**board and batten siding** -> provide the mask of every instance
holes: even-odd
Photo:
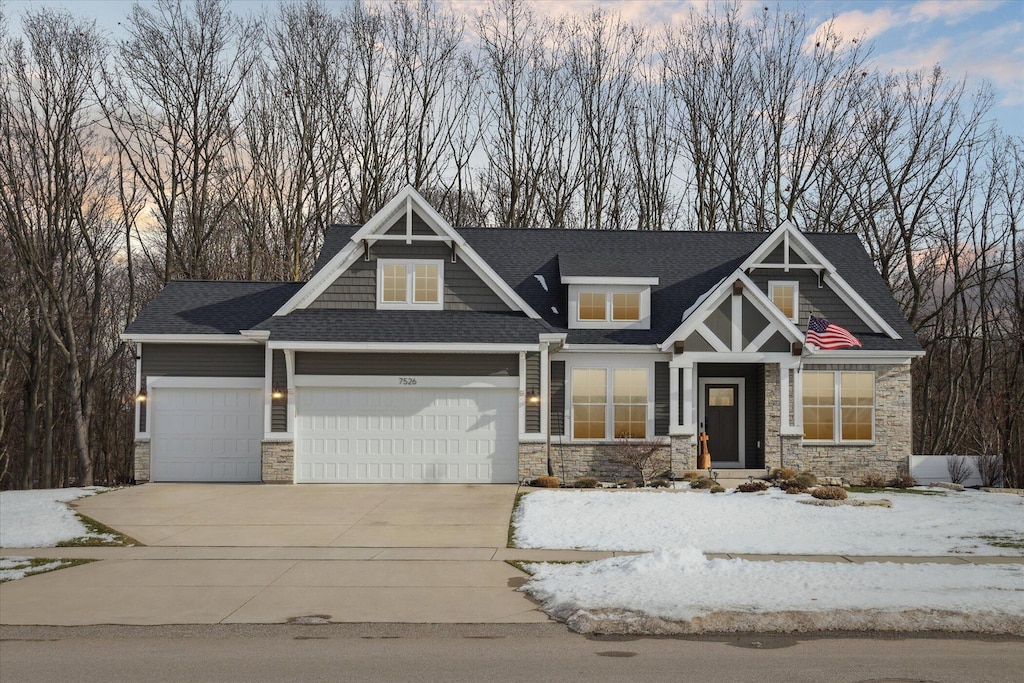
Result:
[[[434,259],[443,261],[444,289],[444,310],[505,311],[511,310],[492,289],[477,276],[461,257],[452,263],[450,249],[446,244],[424,243],[407,244],[388,242],[377,242],[370,247],[370,261],[358,259],[328,287],[309,307],[314,308],[373,310],[377,304],[376,284],[378,259]],[[414,233],[421,234],[416,231],[418,216],[414,221]],[[404,233],[404,218],[401,218],[401,228]]]
[[[301,375],[447,376],[488,377],[514,377],[519,375],[519,354],[439,354],[385,353],[296,352],[295,373]]]
[[[147,394],[148,376],[194,377],[264,377],[265,347],[255,344],[168,344],[147,342],[142,347],[141,391]],[[140,408],[140,431],[147,432],[147,404],[141,403]]]
[[[287,432],[288,395],[287,370],[284,351],[275,349],[272,353],[272,390],[283,393],[280,399],[272,399],[271,406],[271,432]]]

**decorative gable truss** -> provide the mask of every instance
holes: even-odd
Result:
[[[276,312],[274,316],[283,316],[299,309],[309,308],[336,280],[356,263],[369,255],[371,246],[379,243],[434,246],[446,244],[451,262],[462,261],[511,311],[519,311],[534,319],[540,319],[539,315],[495,272],[448,222],[411,186],[407,186],[361,227],[352,237],[349,243],[343,248],[308,282]]]
[[[748,274],[760,269],[787,272],[798,270],[810,270],[818,275],[819,283],[827,285],[874,333],[883,333],[894,339],[902,338],[860,295],[857,291],[838,274],[837,269],[790,221],[784,221],[745,260],[738,269]]]

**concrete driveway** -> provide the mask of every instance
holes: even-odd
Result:
[[[286,486],[210,484],[146,484],[80,500],[77,510],[150,546],[339,547],[427,547],[444,548],[505,547],[509,520],[518,486],[512,485],[313,485]]]
[[[100,561],[0,585],[0,623],[44,625],[335,622],[476,623],[515,623],[548,621],[532,601],[514,590],[526,576],[502,560],[518,551],[505,550],[509,517],[517,487],[494,485],[334,485],[286,486],[183,484],[147,484],[80,500],[78,511],[144,542],[147,547],[43,549],[5,553],[55,557],[91,557]]]

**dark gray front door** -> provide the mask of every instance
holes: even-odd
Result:
[[[739,393],[737,384],[709,384],[705,385],[705,411],[706,429],[709,439],[708,446],[713,464],[717,462],[736,462],[740,460],[739,447]]]

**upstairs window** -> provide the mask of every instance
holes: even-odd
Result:
[[[380,259],[378,263],[377,283],[378,287],[378,308],[413,309],[441,309],[443,305],[443,261],[414,260],[402,261]]]
[[[769,297],[773,302],[786,317],[792,321],[797,322],[799,319],[798,302],[798,283],[794,281],[770,281],[768,284]]]
[[[604,292],[594,293],[590,293],[584,292],[579,294],[579,319],[582,321],[602,321],[607,320],[606,303],[606,296]]]
[[[579,297],[579,309],[578,320],[583,321],[608,321],[621,322],[638,321],[641,317],[641,298],[639,292],[614,292],[610,294],[603,292],[580,292]]]
[[[636,321],[640,319],[640,294],[637,292],[629,292],[627,293],[614,293],[612,297],[612,321]]]

